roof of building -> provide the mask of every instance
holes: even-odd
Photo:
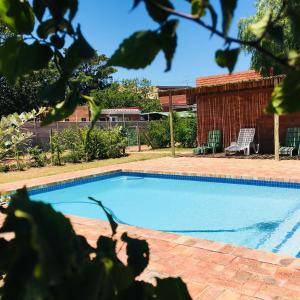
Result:
[[[190,86],[164,86],[160,85],[162,86],[157,86],[155,87],[159,90],[174,90],[178,89],[191,88]]]
[[[122,108],[106,109],[102,109],[101,114],[107,114],[105,115],[116,114],[126,115],[128,114],[132,115],[133,114],[137,114],[137,115],[141,114],[141,112],[139,108],[135,107],[130,107],[132,108]]]
[[[196,87],[212,86],[228,84],[229,83],[235,83],[239,82],[255,80],[263,78],[261,74],[258,72],[254,70],[247,70],[249,71],[237,72],[230,74],[214,75],[212,76],[200,77],[196,79]]]

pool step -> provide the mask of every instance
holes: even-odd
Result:
[[[286,218],[264,243],[264,244],[260,245],[259,249],[264,250],[270,251],[272,248],[272,252],[278,253],[286,255],[296,256],[299,251],[300,245],[299,240],[300,242],[300,209],[298,208]]]

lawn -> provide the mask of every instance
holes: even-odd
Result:
[[[64,173],[92,168],[100,167],[119,164],[127,163],[137,161],[153,159],[162,157],[170,155],[167,152],[163,153],[148,152],[146,153],[132,153],[125,157],[118,158],[114,159],[100,160],[90,162],[74,164],[66,164],[62,166],[48,166],[41,168],[30,168],[29,170],[4,173],[0,173],[0,184],[5,183],[17,181],[25,179],[29,179]]]

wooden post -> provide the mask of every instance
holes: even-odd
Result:
[[[175,157],[175,147],[174,136],[173,119],[173,110],[172,95],[172,91],[170,91],[169,96],[169,116],[170,128],[170,132],[171,150],[172,156]]]
[[[140,133],[140,129],[139,122],[137,122],[137,128],[136,126],[137,136],[138,150],[138,152],[141,152],[141,142]]]
[[[274,115],[274,147],[275,159],[276,161],[280,161],[280,157],[279,152],[280,146],[279,129],[280,124],[279,123],[279,115],[275,114]]]

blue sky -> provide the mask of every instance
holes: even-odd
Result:
[[[115,76],[116,81],[123,78],[148,78],[156,85],[195,85],[195,77],[226,73],[226,70],[218,67],[214,61],[214,51],[221,48],[223,44],[222,40],[217,37],[209,38],[209,33],[197,25],[188,21],[182,20],[179,25],[178,38],[178,45],[171,72],[164,73],[165,61],[161,52],[151,66],[140,70],[128,70],[120,68],[118,72]],[[82,30],[87,39],[96,50],[109,56],[115,51],[122,40],[138,30],[153,29],[157,28],[157,24],[150,19],[146,12],[143,4],[135,10],[131,12],[132,0],[81,0],[77,20],[82,26]],[[247,17],[255,12],[254,5],[255,1],[244,0],[240,0],[231,33],[231,35],[236,35],[236,25],[240,17]],[[247,70],[249,67],[249,57],[241,55],[235,71]],[[184,10],[188,12],[188,7],[184,0],[174,0],[177,10]],[[212,3],[218,4],[220,0],[212,0]]]

